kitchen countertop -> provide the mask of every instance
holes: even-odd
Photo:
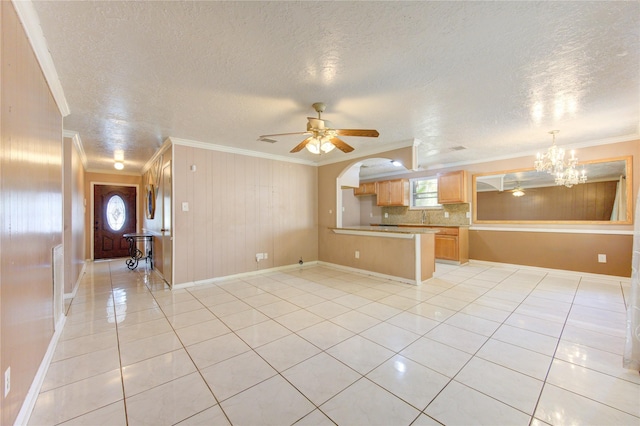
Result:
[[[335,227],[330,227],[331,230],[346,231],[376,232],[384,232],[402,234],[425,234],[438,233],[439,231],[427,226],[423,227],[419,226],[401,226],[373,225],[371,226],[354,226],[337,228]]]
[[[441,224],[427,223],[423,224],[409,223],[400,223],[398,224],[370,224],[369,227],[422,227],[426,228],[433,227],[446,227],[459,228],[470,227],[470,225],[463,225]]]

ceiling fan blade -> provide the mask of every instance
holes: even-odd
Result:
[[[264,138],[268,138],[272,137],[281,136],[294,135],[309,134],[309,132],[293,132],[291,133],[272,134],[267,135],[263,135],[259,136],[258,140]]]
[[[345,153],[349,153],[355,149],[343,141],[336,137],[333,137],[330,141],[335,147],[339,149]]]
[[[380,133],[376,130],[372,129],[335,129],[336,133],[341,136],[350,136],[371,137],[378,137]]]
[[[295,153],[300,151],[305,148],[305,146],[309,143],[312,138],[313,137],[309,137],[304,140],[290,151],[290,153]]]

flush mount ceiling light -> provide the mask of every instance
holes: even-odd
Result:
[[[124,168],[124,151],[121,149],[118,149],[114,150],[114,168],[117,170],[123,170]]]
[[[549,132],[552,136],[552,145],[545,154],[537,153],[536,159],[534,165],[537,172],[546,172],[554,176],[556,185],[563,185],[571,188],[574,184],[585,183],[587,179],[586,172],[583,167],[582,172],[578,172],[576,168],[578,160],[573,149],[571,152],[571,157],[565,161],[565,149],[558,147],[555,143],[555,136],[560,130],[553,130]]]
[[[400,167],[403,166],[402,162],[401,162],[397,160],[393,160],[392,159],[391,164],[396,167]]]

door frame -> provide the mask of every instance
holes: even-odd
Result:
[[[94,251],[95,246],[94,237],[94,228],[93,223],[95,222],[94,199],[95,185],[108,185],[112,186],[135,187],[136,189],[136,232],[140,232],[141,221],[140,214],[140,204],[139,199],[140,195],[139,184],[104,182],[95,182],[91,181],[90,202],[90,219],[89,223],[90,233],[90,259],[95,262]]]
[[[169,239],[171,256],[170,263],[171,267],[170,278],[170,282],[165,281],[173,291],[175,280],[175,261],[174,263],[175,245],[174,231],[175,217],[174,199],[175,189],[174,169],[173,154],[171,158],[162,164],[162,188],[160,188],[162,196],[162,208],[163,222],[160,227],[164,228],[165,213],[164,209],[165,205],[164,198],[165,197],[164,190],[164,179],[165,177],[164,170],[168,167],[170,171],[171,182],[170,187],[171,194],[170,201],[170,241]],[[165,245],[164,232],[160,232],[161,238],[163,238],[163,251]],[[163,267],[163,276],[166,273]],[[163,252],[163,262],[165,261]]]

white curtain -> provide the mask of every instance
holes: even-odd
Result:
[[[637,200],[635,214],[635,221],[633,241],[632,268],[632,273],[630,297],[629,303],[627,309],[627,320],[626,341],[623,362],[623,366],[626,368],[640,371],[640,192]]]
[[[626,211],[626,178],[623,176],[621,176],[617,184],[616,190],[616,194],[614,199],[614,203],[610,220],[613,221],[621,221],[625,220],[627,212]]]

